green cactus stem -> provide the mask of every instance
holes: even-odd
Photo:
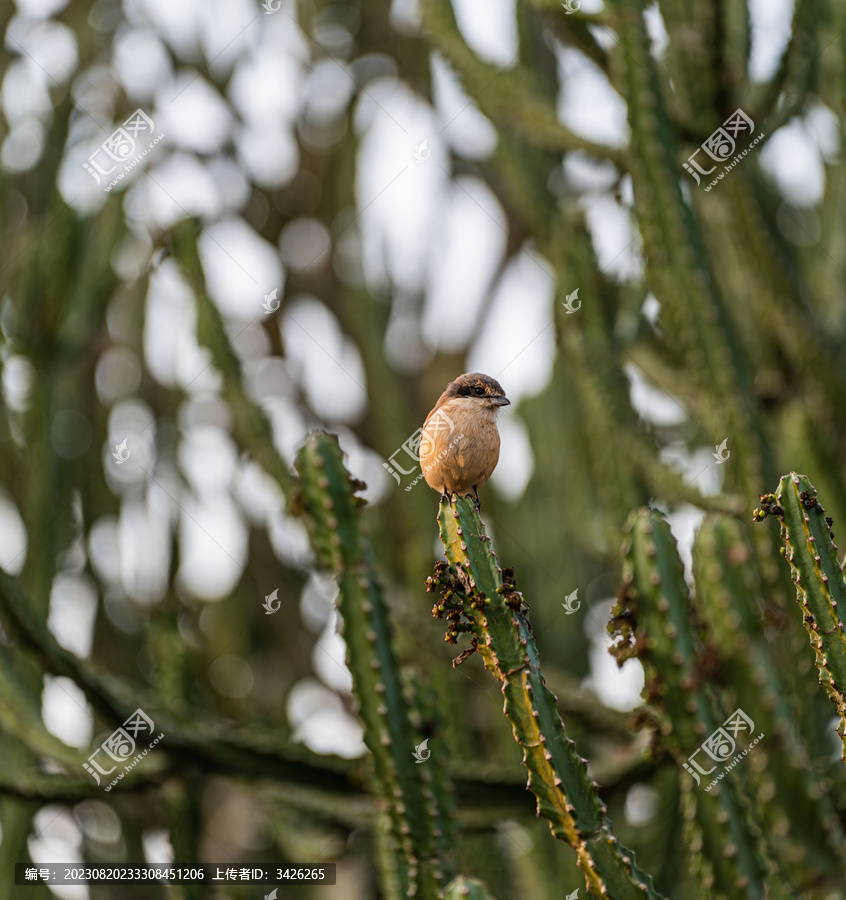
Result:
[[[353,767],[347,761],[313,754],[297,746],[284,746],[274,739],[273,733],[265,729],[235,730],[207,718],[194,707],[179,705],[167,710],[157,708],[155,696],[133,684],[115,676],[104,674],[96,667],[60,646],[14,578],[0,571],[0,621],[4,630],[41,670],[73,679],[84,691],[88,700],[108,724],[119,723],[141,705],[168,736],[162,750],[145,760],[144,771],[134,772],[120,784],[123,789],[159,779],[168,757],[183,756],[213,771],[244,775],[260,770],[266,777],[325,792],[347,793],[358,789]],[[66,754],[55,754],[41,742],[31,744],[34,750],[64,762]],[[29,785],[41,784],[43,780],[32,778]],[[38,739],[38,732],[31,731],[30,740]]]
[[[843,570],[838,558],[832,527],[833,523],[818,500],[816,490],[806,476],[792,472],[781,478],[776,493],[761,495],[760,506],[754,511],[753,520],[760,522],[771,514],[779,520],[784,545],[780,550],[790,564],[792,579],[796,585],[798,602],[802,610],[804,626],[809,635],[822,685],[840,718],[837,730],[843,744],[842,759],[846,762],[846,624],[843,619],[846,608],[846,587]]]
[[[455,666],[477,651],[487,669],[500,681],[504,700],[504,712],[511,722],[514,738],[523,750],[523,762],[529,773],[527,786],[536,796],[538,814],[548,819],[552,833],[575,849],[589,890],[597,897],[613,900],[659,898],[650,877],[637,868],[632,852],[623,847],[613,832],[595,782],[588,776],[586,762],[577,752],[574,742],[567,737],[552,693],[545,685],[528,616],[528,610],[515,586],[512,570],[499,568],[478,513],[469,498],[442,499],[439,511],[440,534],[447,561],[438,563],[426,589],[441,593],[433,609],[433,616],[448,619],[446,640],[454,644],[462,632],[470,634],[470,646],[454,662]]]
[[[745,526],[734,516],[706,515],[693,544],[693,564],[698,609],[721,652],[725,691],[732,695],[731,709],[739,706],[755,721],[756,729],[771,737],[756,753],[753,778],[765,833],[779,836],[780,857],[791,866],[805,885],[824,875],[831,878],[846,867],[846,837],[831,799],[829,784],[811,764],[811,753],[786,695],[784,680],[771,657],[764,628],[761,604],[761,580]]]
[[[615,641],[611,651],[620,664],[629,657],[639,658],[645,673],[644,698],[659,717],[658,749],[665,750],[693,775],[687,759],[727,718],[710,683],[720,659],[711,643],[701,640],[705,627],[698,619],[683,572],[683,566],[669,527],[659,512],[645,508],[634,511],[626,523],[624,583],[608,629]],[[779,885],[783,880],[763,853],[761,834],[749,814],[748,803],[741,796],[734,777],[726,777],[711,789],[702,781],[698,792],[685,776],[681,784],[686,791],[686,813],[694,839],[694,862],[701,851],[703,859],[697,862],[705,886],[736,900],[784,895]]]
[[[636,210],[644,242],[648,282],[662,303],[661,318],[673,335],[672,347],[665,348],[677,366],[693,374],[708,389],[700,392],[709,399],[696,407],[697,419],[710,431],[718,431],[732,423],[738,453],[752,465],[733,474],[748,486],[772,471],[772,448],[766,438],[752,387],[752,370],[747,348],[739,339],[707,256],[700,223],[681,192],[683,174],[676,144],[676,128],[671,123],[665,99],[668,94],[651,51],[642,0],[610,0],[605,5],[607,20],[620,39],[609,55],[611,82],[626,101],[632,137],[629,164],[634,186]],[[673,102],[673,110],[693,107]]]
[[[412,739],[419,750],[418,756],[431,760],[431,765],[418,764],[425,772],[426,784],[423,795],[430,801],[432,820],[432,833],[435,839],[438,856],[443,860],[448,860],[451,868],[456,857],[456,823],[458,815],[458,808],[455,798],[455,786],[450,776],[448,748],[443,736],[444,731],[441,717],[437,708],[438,699],[437,694],[431,683],[417,671],[405,667],[402,671],[405,695],[410,708],[410,720],[412,728]]]
[[[451,855],[443,852],[452,842],[452,812],[438,804],[450,788],[440,780],[433,791],[432,767],[416,763],[414,730],[410,718],[411,711],[403,691],[403,680],[392,646],[392,631],[382,590],[375,574],[369,545],[362,532],[357,509],[364,503],[355,493],[364,486],[350,477],[344,466],[342,453],[336,436],[316,432],[308,437],[296,460],[301,485],[293,503],[294,510],[304,513],[319,563],[337,573],[340,588],[338,602],[359,715],[364,724],[364,739],[372,755],[378,793],[386,803],[391,834],[382,834],[382,861],[393,859],[397,869],[383,877],[383,887],[390,896],[436,898],[455,874]]]

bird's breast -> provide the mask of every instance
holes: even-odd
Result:
[[[462,492],[484,485],[490,477],[498,461],[500,450],[500,439],[496,423],[496,411],[485,407],[477,401],[457,398],[435,409],[428,417],[421,434],[420,461],[423,474],[428,484],[436,489]]]

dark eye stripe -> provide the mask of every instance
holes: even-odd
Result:
[[[483,384],[456,384],[451,386],[450,395],[462,397],[473,397],[482,398],[488,396],[504,396],[503,393]]]

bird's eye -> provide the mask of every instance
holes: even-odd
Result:
[[[479,386],[475,387],[474,391],[477,396],[483,396],[485,392],[483,387]]]

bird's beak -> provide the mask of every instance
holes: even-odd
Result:
[[[504,406],[511,405],[511,401],[505,397],[496,397],[491,400],[492,405],[501,407]]]

